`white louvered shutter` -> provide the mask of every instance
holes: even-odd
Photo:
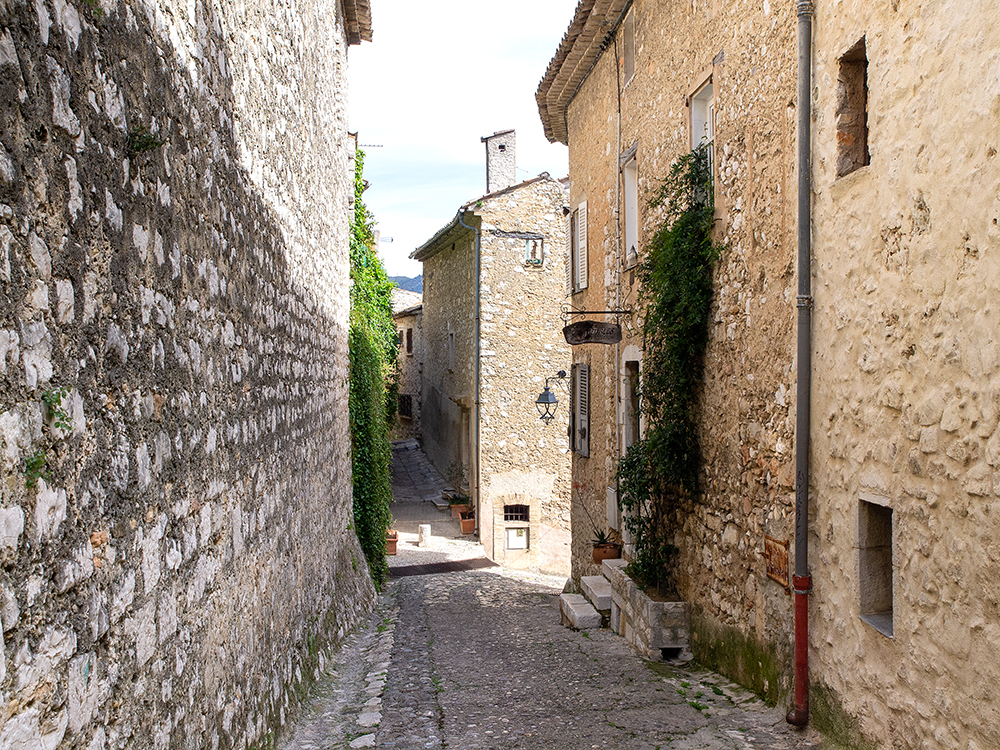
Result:
[[[588,288],[588,255],[587,232],[587,202],[585,201],[580,203],[577,210],[576,231],[577,243],[577,259],[576,288],[580,290]]]
[[[566,216],[565,227],[566,231],[565,254],[565,273],[566,293],[567,297],[573,293],[573,277],[572,279],[574,261],[573,246],[574,237],[573,226],[573,213],[571,212]]]

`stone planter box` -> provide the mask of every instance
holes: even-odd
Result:
[[[620,635],[644,658],[654,661],[666,659],[690,659],[690,608],[686,602],[658,602],[645,595],[637,584],[623,572],[624,565],[609,565],[605,562],[603,568],[612,588],[610,627],[615,633]]]

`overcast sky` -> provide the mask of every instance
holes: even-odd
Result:
[[[374,42],[349,48],[349,92],[350,130],[359,132],[359,142],[366,146],[365,177],[371,184],[363,199],[374,214],[383,237],[393,237],[393,243],[381,243],[381,254],[390,275],[416,276],[422,272],[421,264],[406,257],[452,219],[460,205],[485,193],[485,146],[479,138],[510,127],[517,130],[518,178],[527,179],[545,171],[558,178],[567,175],[567,148],[546,141],[533,95],[573,15],[578,0],[507,0],[503,5],[465,0],[372,0]]]

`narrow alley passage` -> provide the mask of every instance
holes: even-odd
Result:
[[[574,631],[560,625],[558,598],[563,582],[556,578],[509,571],[489,565],[470,536],[463,539],[457,522],[431,502],[441,483],[418,448],[395,450],[396,501],[393,510],[400,533],[399,555],[391,559],[394,573],[367,625],[346,640],[320,678],[309,705],[295,727],[286,729],[283,750],[325,750],[335,748],[567,748],[782,749],[823,747],[815,731],[798,732],[786,726],[781,710],[769,708],[755,697],[717,675],[697,669],[644,662],[609,630]],[[448,562],[465,569],[429,575],[412,575],[413,566]],[[431,523],[434,536],[429,548],[416,547],[418,523]]]

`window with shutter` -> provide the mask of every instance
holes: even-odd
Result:
[[[566,288],[566,295],[568,296],[572,294],[574,290],[573,281],[573,272],[575,261],[575,257],[573,252],[573,248],[575,233],[575,213],[569,213],[566,218],[566,241],[565,264]]]
[[[576,258],[575,291],[582,290],[588,288],[588,255],[587,232],[587,201],[580,203],[575,212],[576,220],[575,225],[575,244]]]
[[[573,364],[572,395],[573,412],[571,419],[572,442],[574,451],[584,457],[589,457],[589,365],[585,364]]]

